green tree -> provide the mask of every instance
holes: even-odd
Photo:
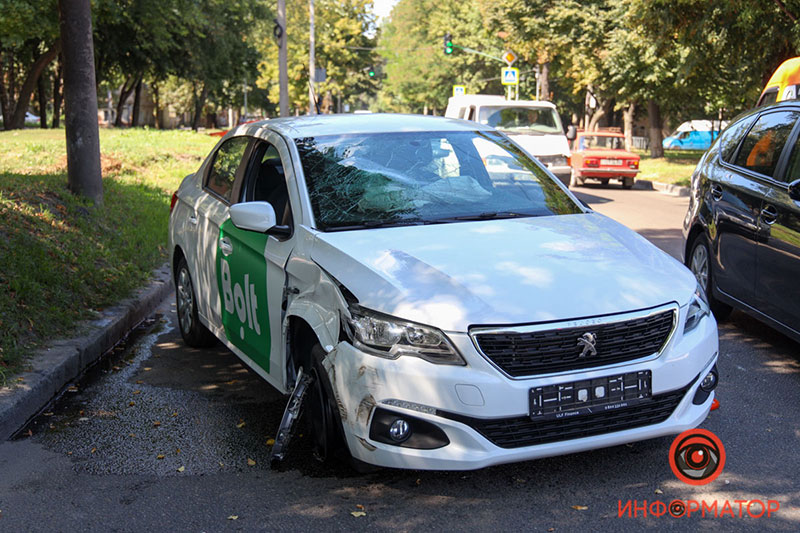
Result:
[[[378,87],[377,80],[368,76],[369,68],[377,64],[377,55],[375,51],[375,37],[370,37],[375,31],[375,21],[370,9],[371,2],[367,0],[315,0],[315,63],[317,68],[326,68],[327,80],[318,83],[317,97],[327,104],[325,108],[331,108],[331,101],[325,102],[327,95],[352,104],[375,93]],[[308,108],[309,76],[309,15],[307,2],[287,2],[289,107],[299,113]],[[278,48],[269,26],[264,33],[259,46],[261,56],[257,86],[267,90],[271,101],[278,102],[279,97],[278,74]]]
[[[0,108],[2,112],[4,128],[8,130],[24,127],[24,119],[39,78],[57,55],[60,49],[58,22],[58,12],[55,0],[0,0]]]

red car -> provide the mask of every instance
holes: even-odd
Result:
[[[623,188],[629,189],[633,186],[635,177],[639,170],[639,156],[626,150],[624,137],[622,133],[605,131],[594,132],[578,131],[573,142],[571,160],[572,172],[570,186],[582,186],[587,178],[597,179],[607,184],[611,178],[620,180]]]

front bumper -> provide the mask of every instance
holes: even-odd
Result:
[[[571,175],[571,166],[566,165],[560,166],[555,166],[545,165],[546,168],[553,174],[566,186],[568,186],[570,181]]]
[[[467,361],[467,367],[436,365],[408,356],[394,360],[384,359],[361,352],[348,343],[342,341],[329,353],[325,364],[334,387],[348,447],[355,458],[368,463],[388,467],[440,470],[464,470],[601,448],[678,433],[697,426],[706,418],[715,395],[711,393],[701,405],[692,404],[701,378],[717,363],[718,339],[716,324],[712,317],[707,317],[688,335],[681,334],[686,310],[681,308],[677,330],[658,357],[581,371],[572,371],[540,377],[513,379],[504,375],[477,351],[467,334],[448,334],[451,340]],[[529,389],[535,387],[594,378],[649,369],[652,373],[652,392],[654,397],[685,389],[674,410],[662,422],[584,437],[511,448],[498,446],[486,437],[470,421],[527,418]],[[449,444],[436,449],[412,449],[370,440],[370,426],[377,407],[434,424],[446,434]]]

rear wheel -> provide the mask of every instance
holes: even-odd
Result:
[[[710,247],[706,238],[703,234],[699,234],[695,239],[692,245],[690,254],[687,259],[687,265],[695,276],[698,282],[705,291],[709,302],[709,305],[716,318],[721,321],[726,319],[730,314],[732,310],[731,306],[718,301],[713,297],[712,290],[712,273]]]
[[[217,341],[216,337],[200,322],[197,310],[197,300],[188,266],[185,258],[181,258],[175,275],[176,297],[176,303],[179,329],[182,337],[187,345],[193,347],[206,347],[214,345]]]
[[[633,187],[634,183],[634,178],[632,177],[624,177],[622,180],[622,187],[625,189],[630,189]]]

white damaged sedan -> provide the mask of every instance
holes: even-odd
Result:
[[[268,120],[238,127],[222,139],[196,173],[187,177],[173,197],[169,231],[180,330],[187,345],[203,346],[220,340],[274,388],[291,395],[273,450],[274,459],[282,458],[301,408],[305,409],[317,455],[324,459],[345,456],[374,465],[418,469],[470,469],[610,446],[677,433],[700,424],[709,412],[717,382],[718,334],[703,291],[689,270],[629,229],[581,205],[558,181],[507,136],[472,122],[420,116],[388,115],[328,116]]]

